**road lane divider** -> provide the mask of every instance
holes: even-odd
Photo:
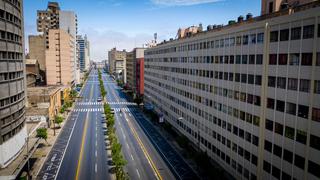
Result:
[[[149,163],[151,167],[154,172],[156,177],[158,180],[162,180],[163,179],[161,175],[158,170],[149,154],[141,140],[136,131],[133,127],[130,121],[127,120],[129,127],[138,143],[143,152]],[[124,115],[125,119],[127,119],[126,115]]]

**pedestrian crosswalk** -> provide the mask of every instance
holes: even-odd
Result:
[[[78,102],[77,105],[101,105],[104,103],[102,102]]]
[[[77,108],[72,111],[76,112],[103,112],[103,108]]]
[[[107,102],[107,103],[112,105],[115,104],[119,104],[132,105],[136,105],[136,103],[130,102]]]
[[[112,109],[116,112],[120,112],[120,110],[123,112],[130,112],[129,108],[114,108]]]
[[[120,105],[118,104],[125,105],[136,105],[136,103],[130,102],[107,102],[108,104],[113,105]],[[103,102],[78,102],[77,105],[103,105]]]

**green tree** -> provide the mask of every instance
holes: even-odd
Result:
[[[44,139],[47,143],[48,145],[47,139],[48,135],[47,130],[46,128],[38,128],[36,131],[37,135],[36,133],[36,137],[41,138],[39,139]]]
[[[55,118],[55,123],[59,125],[59,127],[61,127],[61,123],[62,123],[64,119],[63,118],[61,115],[56,115]]]

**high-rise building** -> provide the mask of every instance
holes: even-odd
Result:
[[[163,115],[165,121],[173,126],[180,133],[184,135],[197,147],[219,164],[237,179],[304,179],[313,180],[320,178],[320,49],[320,1],[307,2],[302,1],[294,4],[281,3],[279,8],[269,13],[262,9],[262,16],[254,17],[249,13],[245,18],[239,17],[237,22],[231,21],[227,26],[208,26],[207,30],[182,38],[161,43],[156,46],[145,51],[145,91],[144,96],[146,103],[152,104],[156,112]],[[262,0],[262,5],[266,4],[270,0]]]
[[[67,32],[71,35],[72,35],[75,40],[77,36],[77,18],[76,14],[72,11],[60,11],[59,16],[59,28],[66,31]],[[78,84],[80,83],[80,67],[79,60],[77,54],[77,48],[76,41],[74,41],[74,46],[73,44],[74,50],[75,64],[74,69],[75,83]]]
[[[25,125],[25,97],[26,95],[25,90],[26,86],[25,79],[24,48],[23,0],[18,0],[14,1],[0,0],[1,7],[0,9],[1,33],[0,44],[1,42],[0,51],[0,126],[0,167],[3,168],[12,162],[19,153],[25,143],[27,135],[27,131]]]
[[[126,71],[127,87],[133,91],[134,95],[135,96],[139,96],[143,95],[144,84],[143,82],[144,74],[143,76],[144,70],[144,54],[145,48],[135,48],[132,52],[128,52],[126,55]]]
[[[47,10],[38,10],[37,13],[37,18],[38,16],[37,23],[37,28],[38,32],[43,32],[46,36],[48,33],[49,29],[59,29],[59,18],[60,8],[58,3],[56,2],[48,2],[48,5]]]
[[[74,53],[74,44],[75,39],[70,34],[63,30],[59,29],[50,29],[48,35],[48,48],[45,52],[46,62],[46,75],[47,85],[73,85],[75,82],[75,76],[74,69],[75,63],[74,58],[75,60]]]
[[[122,51],[118,51],[116,48],[112,48],[108,53],[109,70],[110,74],[113,74],[118,79],[122,79],[125,84],[126,82],[126,53],[128,53],[124,50]]]
[[[78,35],[77,38],[77,45],[79,49],[79,63],[81,72],[86,71],[89,69],[90,65],[90,45],[86,35],[83,37],[80,35]]]
[[[43,34],[44,35],[35,36],[31,36],[31,40],[36,43],[36,47],[34,48],[30,47],[30,51],[34,51],[39,52],[38,55],[44,56],[44,51],[42,51],[42,48],[38,48],[40,43],[42,44],[40,37],[44,38],[45,42],[45,47],[48,48],[50,42],[47,40],[49,40],[48,36],[49,32],[49,30],[54,29],[61,29],[68,33],[75,39],[76,39],[77,35],[77,24],[78,26],[77,19],[77,15],[72,11],[62,11],[59,6],[60,5],[56,2],[49,2],[46,10],[39,10],[38,13],[38,17],[37,26],[38,32],[42,32]],[[79,61],[77,58],[77,50],[76,41],[73,41],[74,53],[74,58],[75,62],[74,70],[71,71],[74,72],[75,82],[76,84],[80,83],[80,72]],[[38,60],[41,66],[42,66],[42,59]]]

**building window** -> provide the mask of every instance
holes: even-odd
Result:
[[[289,65],[299,65],[299,56],[300,58],[299,53],[292,53],[291,55],[290,53]]]
[[[271,130],[269,131],[273,131],[273,121],[266,119],[266,129]]]
[[[271,87],[275,87],[276,83],[276,77],[270,76],[268,78],[268,86]]]
[[[237,36],[236,39],[236,45],[240,46],[241,44],[241,36]]]
[[[265,149],[266,150],[272,153],[272,143],[266,140],[265,141],[264,147]]]
[[[267,101],[267,108],[272,109],[274,109],[275,103],[274,99],[268,98]]]
[[[310,80],[302,79],[300,79],[300,83],[299,90],[302,92],[309,92],[310,88]]]
[[[310,146],[318,150],[320,150],[320,138],[316,136],[311,134],[310,137]]]
[[[257,43],[263,43],[264,39],[264,33],[258,33],[257,36]]]
[[[249,55],[249,64],[255,64],[255,55]]]
[[[272,0],[271,2],[269,2],[268,12],[271,13],[273,12],[273,6],[274,4]]]
[[[280,169],[276,168],[278,167],[272,166],[272,175],[278,179],[280,179]]]
[[[276,103],[276,110],[282,112],[284,112],[285,108],[285,102],[280,100],[277,100]]]
[[[288,55],[286,54],[279,54],[279,60],[278,64],[281,65],[287,65],[287,61]]]
[[[295,133],[294,128],[293,128],[286,126],[285,129],[285,137],[289,138],[290,139],[294,140],[294,135]]]
[[[262,54],[258,54],[257,56],[256,54],[256,64],[262,64],[263,62],[263,55]],[[320,54],[320,53],[319,52],[319,54]],[[319,57],[319,59],[320,59],[320,58]],[[319,61],[319,63],[320,63],[320,62]]]
[[[298,80],[293,78],[288,78],[288,89],[291,90],[297,90],[298,84]]]
[[[298,116],[304,118],[308,119],[306,118],[308,118],[308,114],[309,108],[308,106],[300,105],[298,105]]]
[[[294,162],[295,166],[300,167],[298,168],[304,169],[305,158],[302,157],[296,154],[295,153],[295,157],[294,160],[295,158]]]
[[[283,125],[279,123],[275,122],[275,132],[281,135],[283,135]]]
[[[282,158],[282,148],[279,146],[274,144],[273,149],[273,153],[277,156],[281,158]]]
[[[249,41],[251,44],[255,44],[256,42],[256,34],[252,34],[248,37],[250,38]]]
[[[294,115],[296,115],[296,104],[287,102],[286,109],[286,113]]]
[[[316,108],[312,108],[312,120],[320,122],[320,109]]]
[[[277,31],[274,31],[270,32],[270,42],[277,42],[278,40],[278,36],[279,32]]]
[[[277,63],[277,54],[270,54],[269,57],[269,65],[276,65]]]
[[[316,94],[320,94],[320,81],[319,80],[315,80],[314,93]]]
[[[248,62],[247,63],[248,59],[248,56],[246,55],[242,55],[242,64],[247,64]]]
[[[304,26],[303,29],[303,39],[307,39],[315,37],[314,36],[314,25],[307,25],[309,26]]]
[[[301,39],[301,27],[295,27],[297,28],[292,28],[291,31],[291,40],[297,40]]]
[[[320,66],[320,53],[317,53],[316,62],[316,66]],[[320,28],[319,31],[320,33]]]
[[[248,43],[248,35],[244,35],[243,38],[243,45],[247,45]]]
[[[277,88],[280,88],[285,89],[286,87],[286,78],[282,77],[277,77]]]
[[[285,149],[284,148],[283,155],[283,159],[290,163],[292,163],[293,159],[293,153],[292,152]]]
[[[299,130],[297,130],[296,133],[296,141],[302,143],[302,144],[306,144],[307,138],[307,133],[303,131]]]
[[[320,173],[319,168],[320,170],[320,165],[309,160],[308,163],[308,172],[319,178],[320,178]]]
[[[280,41],[288,41],[289,39],[289,29],[283,29],[285,30],[280,30]]]
[[[302,53],[302,56],[301,65],[307,66],[311,66],[312,64],[312,53]]]
[[[264,161],[263,164],[263,169],[270,174],[271,172],[271,164],[266,161]]]

